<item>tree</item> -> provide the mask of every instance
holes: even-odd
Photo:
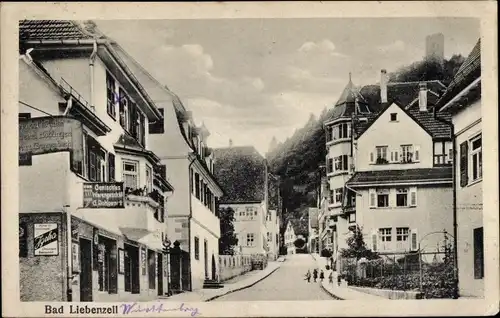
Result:
[[[234,214],[235,213],[233,209],[229,207],[219,209],[220,227],[221,236],[219,240],[219,255],[234,255],[234,248],[238,243],[238,239],[234,231],[234,226],[233,222],[235,221]]]
[[[351,234],[346,240],[348,248],[344,249],[344,248],[340,250],[341,256],[345,258],[355,258],[358,260],[362,258],[370,259],[374,259],[378,258],[378,254],[374,252],[367,248],[363,238],[362,229],[357,224],[354,229],[350,229]]]
[[[304,247],[306,242],[305,241],[305,240],[301,238],[297,238],[294,242],[294,245],[295,247],[300,249]]]

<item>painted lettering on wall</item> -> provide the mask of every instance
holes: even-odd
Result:
[[[46,223],[42,224],[34,224],[34,252],[35,256],[49,256],[58,255],[59,250],[58,231],[58,224],[54,223]]]
[[[83,161],[83,134],[81,122],[71,117],[55,116],[53,117],[41,117],[19,120],[19,151],[20,161],[24,164],[29,163],[27,158],[29,158],[33,155],[37,155],[47,153],[67,151],[72,151],[72,161]]]
[[[124,208],[124,191],[123,182],[116,182],[112,183],[83,183],[83,208]]]

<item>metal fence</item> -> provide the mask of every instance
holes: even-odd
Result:
[[[377,258],[369,260],[365,259],[354,259],[342,258],[338,260],[340,278],[345,279],[349,285],[386,289],[420,292],[421,298],[456,298],[457,288],[456,269],[454,260],[453,249],[448,247],[441,251],[423,252],[424,251],[379,254]]]

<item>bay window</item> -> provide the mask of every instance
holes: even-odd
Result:
[[[333,159],[333,167],[332,172],[335,172],[348,171],[348,155],[342,155],[334,158]]]
[[[350,138],[351,134],[350,123],[341,123],[332,127],[331,132],[331,140],[335,140],[342,139]]]
[[[125,160],[122,162],[123,180],[125,189],[129,188],[127,189],[133,190],[138,188],[138,169],[139,165],[137,161],[133,161]]]

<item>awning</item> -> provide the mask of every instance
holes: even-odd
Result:
[[[161,251],[164,248],[160,237],[155,236],[154,234],[147,230],[139,228],[127,228],[121,227],[120,229],[123,235],[128,239],[132,241],[135,241],[139,243],[147,246],[152,249]]]

